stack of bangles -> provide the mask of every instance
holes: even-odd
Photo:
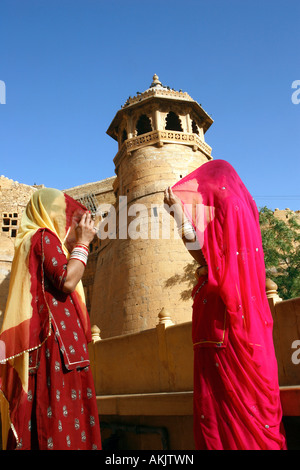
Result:
[[[195,238],[196,234],[193,226],[186,218],[183,223],[179,226],[178,227],[178,232],[180,236],[186,238],[187,240],[191,240]]]
[[[74,248],[72,251],[69,259],[76,259],[80,261],[86,266],[88,258],[89,252],[89,247],[86,245],[82,243],[78,243]]]

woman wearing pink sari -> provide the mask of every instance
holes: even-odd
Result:
[[[184,222],[179,228],[187,247],[194,258],[204,266],[200,268],[198,282],[193,291],[193,325],[192,329],[194,349],[194,435],[196,449],[217,450],[273,450],[286,449],[285,438],[281,430],[282,415],[279,390],[277,366],[272,335],[273,322],[265,292],[265,268],[258,214],[255,202],[236,172],[228,162],[216,160],[205,164],[165,191],[165,202],[170,206],[175,205],[175,219],[180,219],[184,214]],[[197,245],[189,243],[191,239],[197,239]]]

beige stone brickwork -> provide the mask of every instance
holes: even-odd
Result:
[[[296,211],[292,211],[288,208],[281,210],[277,208],[276,208],[274,212],[274,216],[277,218],[286,222],[291,216],[295,216],[298,222],[299,224],[300,222],[300,210]]]
[[[116,177],[114,176],[98,181],[81,185],[64,190],[64,192],[68,194],[75,199],[82,200],[87,196],[92,194],[95,199],[96,204],[103,204],[105,203],[112,204],[115,202],[115,198],[113,190],[113,183]]]
[[[191,319],[191,299],[183,300],[181,295],[188,287],[188,281],[178,284],[170,281],[177,274],[182,274],[186,265],[191,262],[191,258],[180,239],[174,237],[174,223],[163,207],[163,192],[166,187],[171,185],[208,160],[200,151],[174,144],[167,144],[160,148],[149,146],[139,149],[121,162],[118,172],[120,181],[118,190],[120,194],[127,197],[127,214],[133,205],[142,204],[146,209],[141,213],[127,218],[127,229],[139,218],[141,235],[146,238],[131,239],[128,235],[126,239],[115,239],[103,241],[99,251],[94,280],[94,290],[91,309],[91,321],[100,325],[102,337],[109,337],[154,327],[159,311],[163,308],[172,309],[174,322],[180,323]],[[170,239],[162,239],[162,224],[163,218],[168,221],[170,228]],[[120,216],[120,209],[117,205],[117,216]],[[157,239],[153,238],[151,230],[157,235]]]

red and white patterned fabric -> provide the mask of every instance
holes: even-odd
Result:
[[[77,286],[72,294],[63,293],[63,286],[66,276],[69,253],[64,242],[71,226],[79,221],[86,208],[68,196],[59,191],[46,188],[34,193],[23,215],[16,243],[8,300],[3,325],[0,336],[0,388],[3,449],[101,449],[100,427],[93,379],[90,367],[87,344],[91,339],[90,323],[81,282]]]

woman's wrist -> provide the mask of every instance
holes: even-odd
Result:
[[[189,220],[185,218],[184,218],[183,222],[177,226],[178,230],[179,236],[188,240],[194,240],[196,236],[195,230],[193,226]]]
[[[76,241],[76,245],[81,245],[85,246],[89,249],[90,242],[84,239],[79,239]]]
[[[88,258],[89,253],[89,249],[88,248],[85,244],[81,243],[77,243],[73,249],[72,251],[69,259],[72,260],[72,259],[76,259],[80,261],[86,266]]]

